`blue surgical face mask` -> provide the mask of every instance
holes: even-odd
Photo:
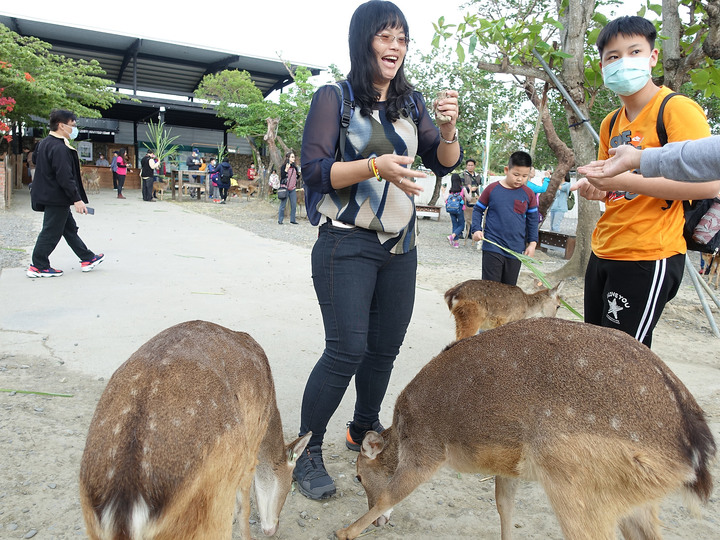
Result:
[[[626,57],[621,58],[602,68],[604,83],[610,90],[621,96],[629,96],[637,92],[645,86],[650,78],[651,74],[651,70],[649,62],[650,57]]]
[[[71,127],[71,131],[68,137],[70,140],[74,140],[77,136],[79,132],[77,127],[76,126],[72,126],[74,127]]]

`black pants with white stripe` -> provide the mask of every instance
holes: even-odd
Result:
[[[676,295],[683,277],[685,254],[678,254],[668,258],[655,261],[622,261],[602,259],[592,253],[586,271],[584,297],[585,322],[600,326],[618,329],[631,335],[647,346],[651,346],[653,330],[663,311],[665,304]]]

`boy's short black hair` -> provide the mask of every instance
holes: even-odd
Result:
[[[527,152],[521,151],[517,151],[510,155],[508,162],[508,169],[512,169],[514,167],[532,167],[532,160],[531,156]]]
[[[469,162],[473,162],[471,163],[476,164],[476,160],[472,158],[468,158],[466,161],[466,166]]]
[[[598,36],[596,43],[600,56],[602,57],[603,51],[609,41],[619,35],[626,37],[633,36],[641,36],[645,37],[650,45],[651,49],[655,49],[655,41],[657,37],[657,31],[654,25],[648,20],[642,17],[636,16],[622,16],[608,23],[602,30]]]

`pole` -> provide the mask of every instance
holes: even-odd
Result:
[[[485,158],[483,168],[482,187],[484,187],[488,180],[489,155],[490,151],[490,137],[492,121],[492,113],[493,107],[491,102],[488,106],[488,114],[486,128],[485,154]]]
[[[711,311],[701,291],[701,287],[700,283],[702,279],[699,275],[690,261],[688,257],[685,257],[685,263],[686,267],[698,295],[702,307],[713,333],[716,337],[720,338],[720,332],[715,322]]]
[[[541,64],[544,70],[552,80],[556,87],[561,93],[565,99],[569,104],[582,123],[591,133],[597,144],[599,144],[600,140],[599,136],[590,123],[589,119],[586,119],[578,107],[565,88],[535,48],[533,48],[533,53]]]

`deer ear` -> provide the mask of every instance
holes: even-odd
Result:
[[[562,280],[553,288],[553,292],[554,290],[556,294],[558,293],[563,289],[564,285],[564,280]]]
[[[308,433],[301,437],[297,439],[292,443],[286,447],[287,449],[287,458],[288,464],[294,466],[298,457],[300,456],[307,445],[312,435],[312,432],[308,432]]]
[[[382,436],[374,431],[368,431],[363,440],[361,448],[361,453],[366,457],[372,460],[376,458],[383,450],[385,446],[385,441]]]

